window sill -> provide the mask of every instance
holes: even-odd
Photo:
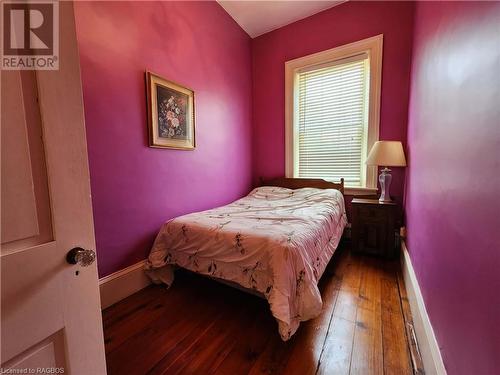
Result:
[[[356,187],[344,187],[344,195],[354,196],[363,195],[377,195],[378,189],[376,188]]]

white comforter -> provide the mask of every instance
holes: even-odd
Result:
[[[172,265],[177,265],[195,272],[230,281],[262,293],[269,302],[272,314],[278,320],[280,336],[287,341],[296,331],[301,322],[315,317],[321,312],[322,302],[317,283],[337,246],[347,221],[342,193],[336,190],[305,188],[296,190],[274,187],[258,187],[247,196],[228,205],[210,210],[185,215],[171,220],[163,225],[155,241],[146,265],[147,272],[155,282],[165,282],[170,285],[173,280]]]

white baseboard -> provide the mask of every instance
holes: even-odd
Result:
[[[101,299],[101,308],[104,309],[131,295],[151,284],[151,281],[144,272],[145,259],[133,265],[123,269],[104,277],[99,280],[100,293]]]
[[[426,375],[446,375],[446,372],[437,341],[435,337],[433,329],[426,310],[425,305],[417,279],[411,261],[408,250],[404,241],[401,241],[402,253],[402,271],[413,319],[414,328],[425,371]]]

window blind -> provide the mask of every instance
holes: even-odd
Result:
[[[366,54],[347,60],[298,72],[298,111],[296,110],[298,126],[298,159],[295,167],[299,177],[310,178],[323,178],[329,180],[338,180],[343,177],[347,186],[358,187],[364,184],[365,169],[364,162],[366,151],[367,114],[369,61]]]

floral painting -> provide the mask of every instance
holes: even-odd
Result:
[[[162,78],[149,72],[146,73],[148,90],[148,123],[150,138],[150,147],[158,147],[180,149],[194,149],[195,145],[194,138],[194,92],[191,90]]]
[[[188,100],[188,96],[182,93],[159,86],[157,89],[158,117],[158,128],[159,136],[163,138],[173,138],[186,139],[186,108]]]

